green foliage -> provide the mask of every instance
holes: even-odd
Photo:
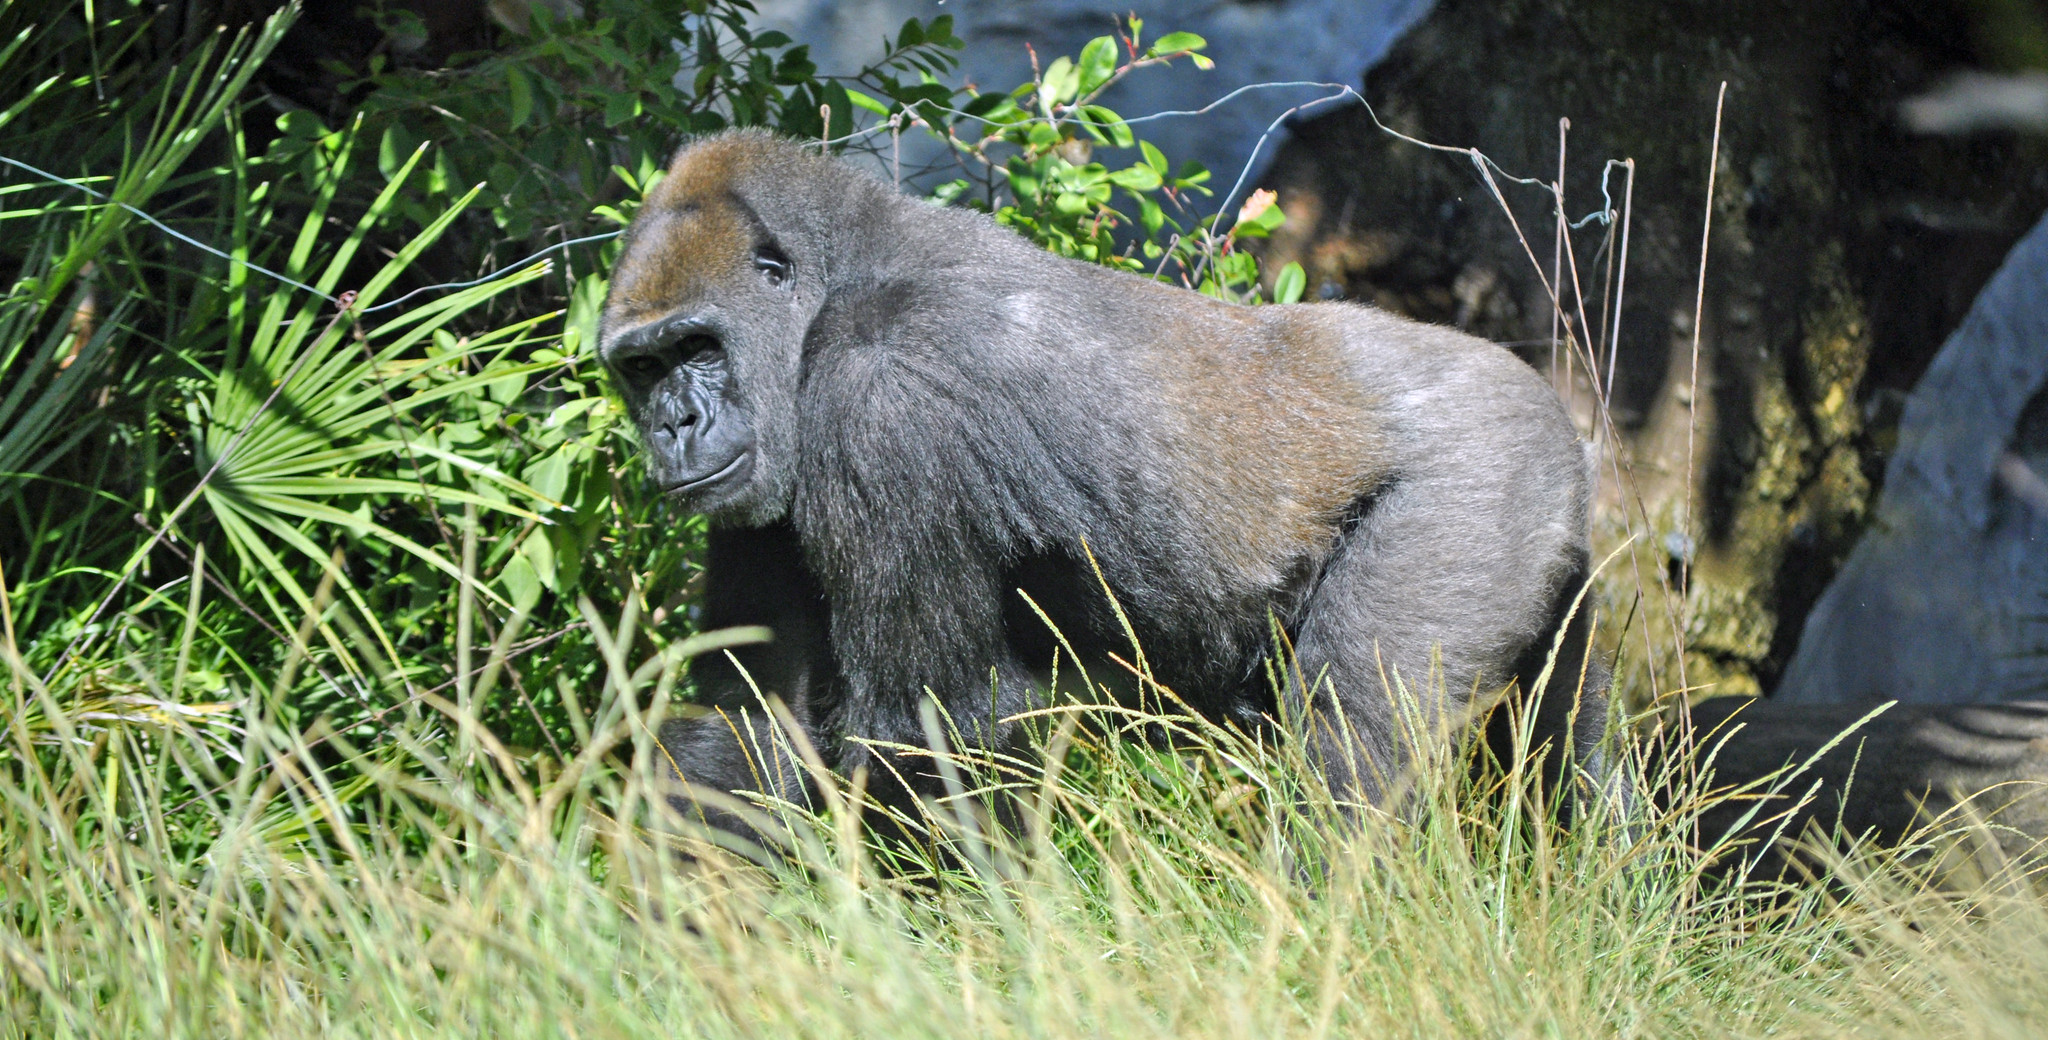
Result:
[[[223,38],[208,38],[187,54],[150,53],[147,19],[118,8],[91,25],[66,4],[7,0],[0,5],[0,73],[10,102],[0,114],[0,154],[20,163],[81,178],[87,190],[53,186],[20,165],[1,166],[0,267],[12,275],[0,300],[0,479],[0,556],[14,571],[14,586],[31,590],[16,607],[30,631],[79,623],[45,617],[45,606],[64,614],[103,590],[99,565],[113,564],[133,543],[112,532],[135,530],[126,520],[137,503],[121,496],[154,467],[146,452],[130,452],[144,435],[164,371],[163,309],[187,286],[162,283],[161,234],[137,215],[163,197],[183,197],[206,178],[181,169],[235,110],[242,90],[283,33],[285,18]]]
[[[952,34],[950,16],[909,22],[874,61],[847,78],[822,76],[803,45],[778,32],[754,32],[747,24],[753,6],[744,0],[590,0],[577,17],[556,17],[545,3],[528,4],[532,21],[521,33],[507,34],[503,46],[444,69],[395,68],[379,54],[350,89],[368,92],[357,107],[369,134],[380,141],[379,167],[387,176],[423,141],[435,143],[427,191],[414,190],[401,202],[413,223],[423,225],[473,185],[482,183],[493,228],[481,234],[498,254],[581,237],[627,215],[617,208],[633,200],[681,140],[728,127],[768,127],[790,136],[843,138],[852,130],[857,110],[883,111],[951,96],[935,79],[953,69],[961,42]],[[407,11],[379,6],[387,20],[410,16]]]
[[[0,304],[0,372],[9,373],[11,386],[0,402],[0,506],[17,503],[28,481],[76,446],[98,425],[98,416],[78,408],[132,304],[121,300],[103,322],[61,321],[94,308],[93,289],[73,284],[135,224],[134,210],[151,204],[211,128],[216,127],[280,37],[284,22],[274,19],[260,34],[240,34],[223,47],[214,39],[161,75],[116,81],[132,90],[129,106],[90,104],[84,81],[52,71],[83,48],[63,25],[26,24],[26,6],[11,1],[0,7],[0,29],[9,39],[0,49],[0,77],[26,87],[0,114],[0,142],[42,145],[35,157],[53,166],[104,151],[49,133],[51,123],[109,116],[142,135],[141,149],[94,189],[107,204],[80,208],[46,206],[0,211],[0,221],[29,223],[32,246],[15,254],[19,274]],[[140,27],[118,22],[112,26],[121,50],[135,44]],[[47,56],[40,63],[26,60],[38,50]],[[21,193],[19,184],[4,189],[7,196]]]
[[[1136,71],[1185,58],[1207,69],[1206,41],[1193,33],[1172,32],[1145,47],[1141,19],[1129,18],[1118,35],[1098,37],[1086,44],[1077,59],[1057,57],[1033,80],[1005,94],[985,93],[966,97],[954,124],[933,123],[961,153],[989,172],[979,187],[963,178],[941,186],[934,197],[976,206],[1054,253],[1131,271],[1152,273],[1220,298],[1259,303],[1257,258],[1235,247],[1239,239],[1266,237],[1284,218],[1268,195],[1259,209],[1243,209],[1227,233],[1216,233],[1220,214],[1200,215],[1196,204],[1210,196],[1208,171],[1191,161],[1174,168],[1156,146],[1139,138],[1130,122],[1098,101],[1107,90]],[[1096,159],[1098,149],[1125,152],[1129,164],[1116,166]]]

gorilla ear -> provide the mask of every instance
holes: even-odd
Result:
[[[755,254],[754,265],[772,287],[780,287],[793,280],[793,266],[787,256],[772,242],[767,242],[758,247]]]

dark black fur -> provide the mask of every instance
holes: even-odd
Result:
[[[759,691],[783,701],[832,769],[875,763],[861,740],[926,745],[919,704],[929,689],[961,733],[998,746],[1015,737],[1008,716],[1041,702],[1056,643],[1023,597],[1047,611],[1100,679],[1122,671],[1106,658],[1132,650],[1088,559],[1097,560],[1159,680],[1213,718],[1296,720],[1339,795],[1376,799],[1404,761],[1391,678],[1414,692],[1428,719],[1455,719],[1472,695],[1533,678],[1586,571],[1584,454],[1547,383],[1504,351],[1463,334],[1341,304],[1246,309],[1042,252],[978,214],[930,206],[786,141],[734,133],[686,148],[635,223],[607,305],[601,349],[642,432],[653,478],[713,521],[704,625],[767,624],[776,641],[736,652]],[[664,728],[661,741],[685,780],[711,790],[762,790],[803,803],[803,770],[777,755],[748,680],[721,656],[696,664],[701,701],[721,711]],[[1583,698],[1549,697],[1541,732],[1586,747],[1604,722],[1604,678],[1596,672]],[[1269,620],[1279,621],[1315,691],[1292,685],[1276,705],[1265,664],[1274,646]],[[1585,640],[1576,632],[1552,689],[1575,689]]]

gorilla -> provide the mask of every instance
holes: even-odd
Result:
[[[929,697],[969,743],[998,751],[1024,739],[1012,716],[1044,704],[1061,637],[1094,677],[1129,672],[1109,659],[1139,646],[1155,680],[1205,716],[1250,727],[1284,719],[1341,800],[1382,803],[1407,760],[1416,716],[1453,726],[1510,683],[1556,760],[1591,753],[1605,719],[1605,683],[1574,602],[1588,572],[1586,453],[1547,381],[1503,348],[1462,333],[1343,303],[1246,306],[1045,252],[979,213],[929,204],[813,150],[757,132],[730,132],[685,146],[631,224],[603,311],[599,351],[638,429],[652,481],[710,525],[703,625],[767,625],[774,640],[693,666],[704,714],[664,724],[659,742],[681,779],[698,791],[758,791],[805,805],[815,794],[759,700],[774,697],[832,770],[896,779],[898,796],[933,791],[929,766],[905,768],[873,743],[929,747],[922,704]],[[756,839],[735,816],[677,797],[677,807]],[[1556,652],[1551,695],[1529,705],[1537,675]]]

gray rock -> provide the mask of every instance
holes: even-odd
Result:
[[[1733,832],[1756,838],[1803,838],[1808,827],[1893,844],[1948,812],[1951,827],[1972,816],[1996,825],[1971,836],[1990,840],[2010,856],[2039,856],[2048,833],[2048,703],[2020,701],[1991,705],[1895,705],[1867,719],[1875,709],[1862,705],[1790,705],[1744,697],[1716,697],[1690,708],[1691,742],[1679,725],[1668,726],[1657,752],[1696,749],[1711,762],[1714,789],[1752,785],[1746,797],[1711,801],[1699,822],[1700,838],[1707,844]]]
[[[1248,84],[1289,81],[1329,82],[1358,87],[1367,68],[1385,54],[1397,36],[1431,8],[1431,0],[1129,0],[1117,3],[1058,0],[760,0],[760,23],[811,45],[814,59],[826,73],[851,73],[875,58],[907,18],[953,14],[956,34],[968,43],[957,78],[986,90],[1007,90],[1031,78],[1030,45],[1043,63],[1077,53],[1089,39],[1114,32],[1113,18],[1132,11],[1144,20],[1147,40],[1177,30],[1203,35],[1217,67],[1205,72],[1184,61],[1136,73],[1107,92],[1102,102],[1128,119],[1159,112],[1199,108]],[[1328,88],[1292,87],[1251,91],[1204,115],[1162,119],[1148,124],[1140,135],[1160,147],[1174,164],[1191,158],[1212,170],[1219,203],[1272,122],[1292,107],[1333,92]],[[905,137],[905,169],[933,158],[911,138]],[[1258,151],[1261,162],[1273,154],[1279,134]],[[905,178],[935,184],[943,175]]]
[[[1909,397],[1872,525],[1808,618],[1797,650],[1773,699],[1793,703],[1856,703],[1890,699],[1926,703],[1988,702],[2048,694],[2048,457],[2048,217],[2016,244]]]

